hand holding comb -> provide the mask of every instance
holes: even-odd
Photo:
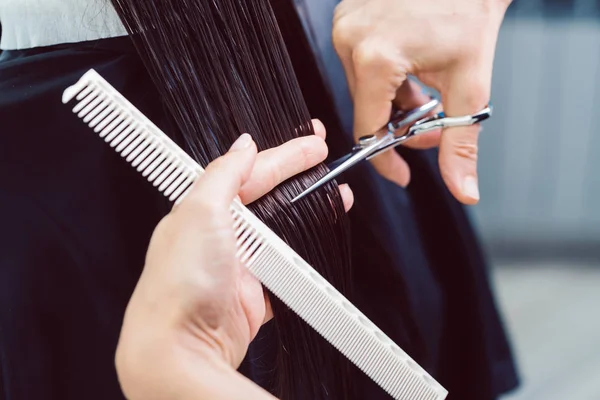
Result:
[[[446,398],[448,392],[363,314],[239,201],[234,201],[230,207],[237,241],[237,255],[243,264],[276,296],[395,399],[400,400],[441,400]],[[203,173],[203,169],[187,154],[97,73],[91,69],[74,85],[65,90],[62,103],[76,102],[73,111],[80,118],[167,197],[177,203],[183,199],[196,179]]]

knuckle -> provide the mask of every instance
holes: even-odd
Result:
[[[286,152],[284,149],[285,144],[278,147],[267,150],[259,154],[260,160],[256,165],[252,173],[251,179],[245,184],[242,187],[244,193],[239,193],[242,198],[248,193],[252,193],[253,196],[266,190],[267,191],[278,185],[281,181],[285,164],[282,163],[286,160]]]
[[[352,38],[354,34],[353,24],[349,18],[345,17],[334,18],[332,34],[332,39],[334,47],[338,52],[346,50],[352,46]]]
[[[312,167],[326,158],[328,153],[328,149],[326,143],[322,139],[315,137],[309,137],[308,140],[302,141],[299,146],[300,154],[300,159],[299,166],[303,172],[304,171]]]
[[[454,147],[453,150],[454,154],[463,159],[476,162],[478,157],[478,144],[462,141],[458,142],[454,143]]]
[[[471,105],[477,108],[481,108],[485,104],[481,104],[489,101],[491,94],[491,83],[483,79],[479,79],[474,81],[469,85],[468,96],[468,103],[474,103]]]
[[[215,159],[211,162],[209,164],[206,169],[207,172],[210,173],[213,171],[217,171],[222,169],[225,165],[226,164],[225,160],[225,156],[222,156]]]
[[[188,196],[183,203],[182,206],[194,213],[194,215],[200,218],[209,218],[216,213],[216,212],[222,205],[220,204],[210,196],[209,196],[204,193],[195,193],[195,194]]]
[[[355,68],[359,71],[363,69],[384,69],[394,64],[394,63],[389,53],[385,51],[382,47],[370,41],[364,41],[358,46],[357,46],[353,53],[353,61]]]
[[[273,188],[280,184],[285,178],[283,175],[283,169],[281,165],[274,159],[269,159],[267,162],[267,172],[262,180],[265,185],[269,188]]]

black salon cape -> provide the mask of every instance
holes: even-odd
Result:
[[[0,61],[0,400],[94,400],[121,399],[113,359],[124,310],[141,271],[148,241],[155,226],[170,205],[136,172],[61,104],[62,91],[93,67],[158,125],[170,132],[160,100],[127,38],[120,38],[1,54]],[[352,223],[353,263],[358,306],[451,391],[449,399],[488,400],[515,386],[516,378],[510,352],[492,297],[483,258],[465,212],[446,191],[438,173],[434,152],[405,152],[414,176],[409,190],[402,189],[378,176],[367,163],[346,176],[355,191],[356,203],[350,215]],[[265,326],[240,370],[261,383],[269,366],[269,325]],[[368,379],[358,373],[356,399],[385,399],[390,398]],[[334,126],[336,122],[323,103],[308,92],[311,110]],[[329,133],[333,155],[347,150],[348,136]]]

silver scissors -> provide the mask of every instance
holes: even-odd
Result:
[[[434,99],[420,107],[407,111],[399,111],[394,114],[386,126],[373,134],[361,137],[350,153],[328,165],[330,171],[307,189],[293,199],[291,203],[296,202],[362,161],[370,159],[403,143],[418,135],[441,128],[457,127],[474,125],[491,117],[493,108],[490,104],[476,114],[458,117],[448,117],[442,112],[433,116],[427,117],[440,103],[438,99]],[[398,136],[394,134],[405,127],[409,127],[406,133]]]

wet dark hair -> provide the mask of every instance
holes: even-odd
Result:
[[[296,137],[314,134],[312,123],[269,0],[111,0],[134,41],[137,49],[163,99],[179,132],[171,134],[180,136],[190,153],[203,165],[223,154],[241,133],[250,132],[260,150],[277,146]],[[319,272],[343,293],[348,294],[350,263],[348,224],[340,194],[334,182],[294,205],[289,200],[327,171],[325,165],[320,165],[289,180],[250,206],[256,214]],[[278,352],[268,388],[275,395],[285,399],[345,399],[350,397],[349,364],[346,359],[283,304],[271,295]]]

